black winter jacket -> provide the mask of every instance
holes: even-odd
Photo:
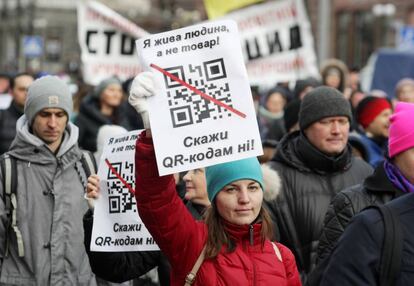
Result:
[[[374,209],[369,209],[360,213],[355,216],[339,240],[331,256],[320,286],[333,285],[349,286],[353,285],[364,286],[372,286],[379,285],[379,268],[382,252],[384,240],[384,227],[383,220],[380,213]],[[386,204],[397,213],[400,220],[403,237],[403,244],[401,266],[401,270],[395,281],[395,286],[409,286],[413,285],[414,277],[414,223],[414,194],[408,194],[392,201]]]
[[[157,267],[160,286],[170,286],[170,269],[171,267],[166,257],[159,251],[116,252],[91,252],[90,247],[93,223],[93,214],[91,210],[88,210],[84,216],[83,220],[84,234],[84,243],[93,273],[100,278],[109,281],[119,283],[138,278],[154,268]],[[187,209],[189,210],[195,219],[200,220],[205,209],[206,208],[188,201],[186,204]]]
[[[133,128],[132,124],[129,121],[123,105],[122,105],[116,109],[113,117],[108,117],[102,114],[99,107],[98,99],[90,94],[82,101],[79,112],[74,122],[79,128],[79,138],[78,143],[81,148],[89,151],[94,152],[97,150],[97,135],[100,127],[108,124],[112,125],[113,124],[121,126],[128,130],[132,130]]]
[[[374,173],[370,176],[361,184],[349,188],[342,191],[334,198],[329,207],[325,218],[323,231],[320,239],[317,253],[318,261],[322,260],[330,254],[337,241],[354,215],[355,215],[368,206],[385,204],[391,200],[404,194],[406,194],[395,187],[389,180],[385,172],[384,165],[382,162],[376,168]]]
[[[17,106],[13,100],[9,107],[4,110],[0,110],[0,155],[6,152],[9,148],[12,142],[16,135],[16,123],[19,118],[23,115],[23,110],[17,107]]]
[[[359,158],[353,157],[349,145],[339,157],[329,157],[319,151],[312,145],[299,130],[283,137],[278,146],[277,153],[269,165],[277,171],[282,181],[281,192],[275,201],[270,202],[270,208],[275,215],[280,232],[280,242],[290,248],[295,255],[298,268],[301,273],[302,280],[306,281],[307,274],[314,268],[316,261],[316,252],[323,225],[323,220],[331,199],[342,189],[362,182],[366,177],[372,173],[372,168],[365,162]]]
[[[137,278],[161,264],[162,256],[160,251],[123,252],[91,252],[90,249],[93,221],[93,216],[92,211],[88,210],[83,219],[84,234],[84,244],[88,255],[91,268],[95,275],[105,280],[119,283]],[[165,286],[170,284],[168,282],[165,284],[160,284]],[[168,280],[168,276],[164,278]]]

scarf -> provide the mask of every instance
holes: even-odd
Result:
[[[388,178],[395,187],[406,193],[413,192],[414,192],[414,185],[408,181],[396,166],[386,159],[384,162],[384,167],[386,174]]]

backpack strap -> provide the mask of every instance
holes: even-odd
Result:
[[[384,239],[380,262],[379,271],[379,286],[388,286],[395,285],[396,276],[397,277],[401,270],[401,266],[403,245],[403,234],[399,218],[397,213],[391,208],[386,205],[376,206],[374,207],[381,213],[384,224]]]
[[[6,232],[6,242],[5,255],[7,257],[10,243],[8,229],[13,229],[16,236],[16,239],[19,257],[24,257],[24,246],[22,236],[20,231],[17,225],[17,195],[16,197],[17,189],[17,168],[16,159],[5,153],[0,160],[2,175],[3,173],[3,185],[5,196],[4,195],[5,204],[5,208],[8,219],[8,224]]]
[[[90,175],[95,174],[96,174],[97,170],[97,166],[95,158],[91,152],[84,150],[82,150],[82,155],[81,160],[82,168],[84,169],[86,177],[87,179]]]
[[[97,168],[96,161],[94,156],[91,152],[84,150],[82,150],[81,164],[84,171],[85,172],[86,180],[84,183],[82,179],[82,175],[78,172],[82,182],[85,188],[86,188],[87,185],[87,180],[90,175],[98,173],[97,172]],[[86,196],[86,191],[85,194],[85,198],[87,201],[89,208],[92,209],[94,208],[94,200],[92,199],[88,199]]]

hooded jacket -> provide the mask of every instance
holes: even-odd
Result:
[[[277,153],[269,164],[280,176],[282,183],[281,191],[278,197],[269,203],[270,207],[276,218],[281,237],[280,241],[292,250],[295,255],[299,270],[302,276],[302,280],[306,281],[307,274],[314,268],[316,260],[316,252],[320,235],[322,231],[324,217],[332,198],[342,189],[360,183],[372,172],[372,168],[359,158],[353,157],[349,145],[345,149],[343,153],[337,157],[329,157],[322,153],[313,146],[299,130],[285,136],[279,144]]]
[[[189,273],[206,243],[208,231],[206,225],[193,219],[177,194],[175,188],[175,182],[172,175],[159,177],[151,139],[145,138],[144,132],[137,141],[135,158],[136,166],[136,193],[139,215],[152,235],[162,251],[168,258],[172,267],[171,276],[171,285],[183,285],[187,274]],[[260,241],[261,224],[257,223],[250,225],[238,226],[227,223],[226,228],[228,232],[235,240],[237,245],[235,251],[228,253],[225,245],[215,259],[205,259],[198,272],[194,285],[201,285],[205,286],[214,285],[300,285],[299,278],[292,253],[281,244],[276,244],[280,250],[283,262],[279,260],[270,241],[265,241],[263,247]]]
[[[88,208],[86,200],[83,198],[84,188],[82,181],[86,183],[86,177],[83,171],[80,161],[82,154],[77,145],[78,128],[69,122],[66,128],[64,138],[57,154],[53,154],[44,142],[30,132],[26,117],[22,116],[17,123],[17,135],[10,148],[8,154],[17,159],[17,225],[21,232],[24,245],[24,257],[18,257],[15,235],[14,231],[7,228],[8,219],[5,213],[3,185],[0,185],[0,266],[1,270],[0,279],[0,285],[44,286],[49,285],[95,285],[95,278],[90,268],[83,242],[82,215]],[[8,257],[5,257],[5,241],[6,233],[9,237]],[[4,175],[0,174],[1,181]]]
[[[338,89],[342,93],[346,91],[349,74],[349,73],[348,69],[344,62],[341,61],[337,59],[327,59],[327,60],[323,62],[320,69],[320,73],[322,78],[322,84],[326,84],[325,80],[330,69],[336,69],[340,74],[340,83]]]

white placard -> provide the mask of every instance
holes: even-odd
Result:
[[[235,20],[238,25],[244,57],[250,82],[252,85],[267,86],[274,86],[277,82],[294,81],[311,76],[319,78],[318,70],[311,28],[302,0],[281,0],[279,1],[272,1],[238,10],[227,15],[223,18]]]
[[[93,85],[97,85],[100,81],[113,76],[118,76],[122,81],[135,76],[142,71],[136,59],[136,50],[134,46],[135,40],[148,34],[147,32],[130,21],[101,3],[93,1],[79,1],[77,10],[78,18],[78,38],[81,50],[81,54],[83,78],[86,83]]]
[[[149,113],[159,173],[164,175],[260,155],[263,153],[252,97],[240,45],[236,22],[229,20],[205,23],[150,36],[137,41],[138,54],[143,67],[154,72],[156,85],[155,96],[148,98]]]
[[[159,249],[154,240],[139,217],[136,206],[136,200],[132,193],[135,189],[135,143],[141,130],[136,130],[120,135],[107,138],[100,161],[98,175],[100,179],[100,197],[95,201],[94,218],[91,242],[91,251],[140,251],[157,250]]]

